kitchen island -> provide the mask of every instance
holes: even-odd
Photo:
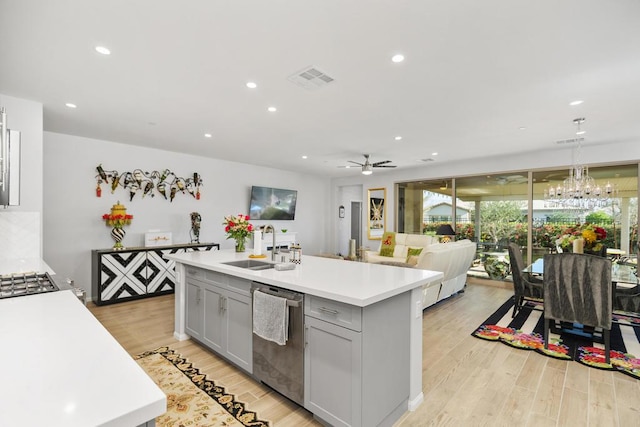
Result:
[[[201,252],[167,256],[176,261],[175,324],[174,336],[180,340],[193,337],[246,371],[252,374],[251,346],[251,297],[249,291],[252,281],[305,294],[305,336],[304,361],[305,367],[304,406],[317,417],[333,425],[356,426],[392,425],[406,410],[413,410],[423,401],[422,384],[422,286],[443,278],[440,272],[355,262],[303,255],[301,264],[292,270],[280,271],[275,269],[253,270],[224,264],[228,262],[248,259],[248,253],[237,253],[232,250]],[[221,339],[217,322],[226,322],[222,329],[230,333]],[[346,352],[346,357],[339,360],[339,367],[334,356],[341,351]],[[207,296],[214,293],[218,296],[215,303],[208,303]],[[213,312],[226,313],[227,320],[217,315],[206,317]],[[229,328],[245,325],[231,333]],[[345,390],[344,398],[336,398]]]
[[[62,427],[111,426],[127,426],[155,425],[154,418],[166,412],[166,397],[143,370],[84,306],[72,292],[67,290],[5,299],[0,300],[0,376],[2,383],[0,390],[0,426],[58,426]]]

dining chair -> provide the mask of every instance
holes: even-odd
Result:
[[[511,242],[507,247],[509,254],[509,258],[514,288],[514,309],[512,313],[513,318],[521,310],[527,300],[534,300],[539,301],[543,299],[543,291],[542,280],[538,279],[523,271],[525,267],[524,261],[522,256],[521,247],[515,243]]]
[[[603,257],[585,254],[569,253],[544,255],[544,348],[548,349],[550,321],[555,321],[575,323],[602,329],[605,347],[606,363],[610,363],[610,333],[612,322],[612,300],[611,261]]]

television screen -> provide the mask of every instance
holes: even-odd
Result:
[[[296,207],[297,191],[295,190],[280,189],[267,187],[253,186],[251,192],[249,215],[252,220],[294,220]]]

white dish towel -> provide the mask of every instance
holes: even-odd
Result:
[[[253,296],[253,332],[262,338],[276,343],[280,345],[285,345],[288,338],[288,328],[289,312],[286,298],[275,296],[255,290]]]

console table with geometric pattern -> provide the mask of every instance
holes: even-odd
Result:
[[[175,292],[175,261],[165,259],[165,255],[197,251],[219,250],[220,245],[216,243],[204,243],[202,244],[183,244],[163,246],[128,248],[120,250],[110,249],[92,250],[92,301],[98,305],[103,305],[166,294]]]

